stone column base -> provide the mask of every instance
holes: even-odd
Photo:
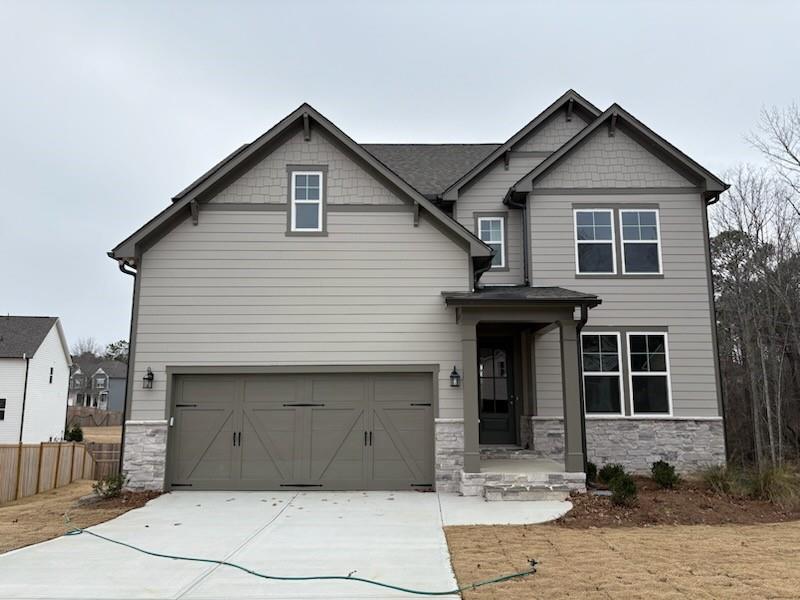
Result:
[[[151,490],[156,491],[162,491],[165,486],[165,480],[168,424],[164,419],[155,421],[126,421],[125,426],[125,434],[123,450],[123,471],[128,479],[125,489],[135,491]]]
[[[436,490],[442,492],[459,492],[459,476],[463,472],[464,460],[464,426],[463,419],[450,419],[436,418],[435,423],[435,480]]]

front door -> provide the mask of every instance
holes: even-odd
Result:
[[[482,340],[479,345],[479,417],[480,421],[479,440],[481,444],[516,444],[515,410],[512,367],[513,363],[513,347],[511,339],[497,338]]]

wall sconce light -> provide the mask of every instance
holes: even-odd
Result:
[[[461,376],[458,372],[455,366],[450,374],[450,383],[451,387],[460,387],[461,380]]]
[[[154,379],[154,375],[150,367],[148,367],[146,373],[143,377],[143,389],[152,389]]]

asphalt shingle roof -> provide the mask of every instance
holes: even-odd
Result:
[[[469,292],[462,291],[454,292],[442,292],[447,303],[458,305],[471,304],[494,303],[500,304],[505,303],[539,304],[558,303],[587,304],[591,305],[600,303],[598,296],[559,287],[549,287],[504,286],[500,287],[487,287]]]
[[[430,198],[441,193],[483,159],[501,145],[487,142],[486,144],[360,144],[364,148],[422,194]]]
[[[0,358],[21,358],[25,355],[29,358],[33,356],[56,321],[57,317],[44,317],[12,316],[0,316]]]
[[[127,378],[127,364],[123,362],[115,360],[105,360],[92,355],[87,355],[82,355],[73,357],[73,362],[75,366],[79,368],[84,375],[91,376],[100,368],[104,371],[109,378]]]

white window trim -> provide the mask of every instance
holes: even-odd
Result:
[[[613,209],[596,208],[573,208],[573,234],[574,240],[575,270],[576,274],[586,276],[600,276],[617,275],[616,243],[616,233],[614,223],[614,213]],[[611,240],[578,240],[577,225],[577,212],[604,212],[609,214],[611,227]],[[608,244],[611,243],[612,257],[612,271],[608,272],[584,272],[580,271],[578,248],[579,244]]]
[[[663,275],[663,267],[662,250],[660,226],[660,218],[659,209],[638,209],[633,208],[629,209],[619,209],[619,224],[621,256],[621,266],[623,274],[638,275]],[[628,273],[625,268],[625,244],[651,244],[655,242],[657,246],[659,269],[658,271],[644,272],[636,272]],[[624,234],[622,217],[624,213],[642,213],[645,212],[655,213],[657,240],[624,240]]]
[[[505,236],[505,218],[498,216],[488,216],[482,217],[478,216],[478,236],[484,243],[491,244],[496,244],[500,245],[500,264],[492,264],[489,270],[504,268],[506,267],[505,260],[506,255]],[[483,240],[481,237],[481,224],[486,221],[498,221],[500,224],[500,241],[488,240]]]
[[[323,232],[323,204],[324,184],[323,179],[324,175],[322,171],[292,171],[291,180],[291,231],[304,232]],[[314,175],[319,176],[320,188],[319,200],[300,200],[296,199],[296,179],[298,175]],[[317,204],[318,226],[315,228],[299,228],[296,224],[296,213],[295,206],[298,204]]]
[[[623,379],[622,341],[620,332],[616,331],[581,331],[581,345],[580,349],[582,380],[583,398],[583,405],[584,414],[587,419],[617,419],[625,416],[625,406],[626,400]],[[587,373],[583,367],[583,347],[582,340],[585,335],[614,335],[617,339],[617,345],[618,363],[619,369],[617,375],[619,379],[620,403],[620,411],[617,413],[589,413],[586,409],[586,395],[585,380]],[[612,372],[596,371],[590,371],[589,375],[612,376],[616,374]]]
[[[630,394],[630,408],[632,417],[654,419],[673,417],[673,406],[671,382],[670,354],[669,349],[668,332],[664,331],[628,331],[626,334],[626,345],[627,359],[628,379]],[[630,335],[658,335],[663,336],[664,340],[665,353],[666,371],[660,372],[636,372],[636,376],[662,376],[666,375],[667,379],[668,413],[636,413],[635,406],[632,381],[634,374],[631,363]]]

